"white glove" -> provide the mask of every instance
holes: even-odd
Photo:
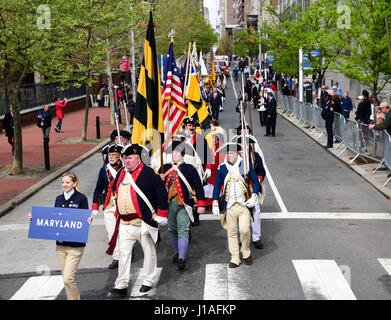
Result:
[[[168,220],[167,217],[156,216],[154,220],[160,225],[166,225],[168,224]]]
[[[251,198],[246,201],[245,204],[247,207],[251,208],[255,206],[258,199],[258,196],[255,194],[253,194]]]
[[[213,205],[212,210],[213,215],[218,215],[216,216],[220,215],[220,213],[219,206],[214,206]]]
[[[207,180],[210,176],[211,178],[211,171],[209,168],[205,170],[205,177]]]
[[[92,216],[94,216],[98,214],[100,212],[97,210],[92,210]]]

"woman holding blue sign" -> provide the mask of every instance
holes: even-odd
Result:
[[[79,263],[80,263],[86,244],[80,242],[56,241],[56,251],[61,267],[64,284],[64,286],[68,300],[80,300],[80,296],[75,277]],[[89,209],[87,197],[81,193],[80,185],[77,176],[71,172],[67,172],[62,175],[62,185],[63,193],[56,197],[55,203],[55,207],[82,209]],[[92,220],[92,216],[88,218],[88,223],[91,224]],[[29,218],[31,221],[32,217],[30,212]]]

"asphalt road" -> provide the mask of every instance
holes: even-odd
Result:
[[[226,268],[229,258],[226,234],[220,223],[207,212],[200,226],[192,228],[192,239],[189,246],[186,271],[179,273],[172,263],[172,251],[167,232],[167,227],[162,227],[162,240],[158,250],[158,266],[162,268],[161,275],[154,294],[144,298],[162,300],[201,300],[205,299],[246,300],[335,299],[372,299],[389,300],[391,296],[391,249],[389,245],[391,238],[390,202],[354,172],[281,117],[277,119],[276,137],[264,137],[265,127],[260,127],[258,114],[251,105],[252,121],[255,135],[265,156],[269,175],[266,180],[267,193],[263,208],[262,238],[265,246],[263,250],[252,249],[254,264],[249,266],[243,264],[233,271]],[[0,219],[0,240],[3,248],[0,252],[0,299],[11,299],[32,278],[44,281],[44,275],[60,275],[54,241],[27,239],[28,226],[27,215],[32,206],[53,206],[56,194],[62,193],[59,178]],[[106,269],[112,259],[105,254],[107,239],[102,216],[98,215],[90,229],[89,240],[77,274],[77,279],[82,299],[104,299],[116,279],[116,272]],[[95,154],[74,169],[79,176],[82,188],[91,205],[93,190],[102,161],[99,154]],[[220,113],[221,126],[227,129],[235,128],[239,124],[238,115],[235,111],[236,102],[230,81],[227,91],[224,112]],[[132,263],[130,290],[135,285],[136,279],[142,267],[142,254],[138,249],[136,261]],[[62,288],[52,299],[65,300],[65,292]],[[130,293],[130,299],[138,296]]]

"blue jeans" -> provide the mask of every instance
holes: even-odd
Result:
[[[58,128],[61,132],[62,120],[64,119],[58,119],[58,124],[57,122],[56,128]]]

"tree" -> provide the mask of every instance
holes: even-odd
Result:
[[[222,38],[219,39],[218,44],[218,48],[216,52],[217,55],[226,55],[230,52],[232,52],[232,46],[233,42],[232,38],[229,37],[228,33],[225,33]]]
[[[345,4],[351,9],[351,25],[349,31],[351,38],[349,54],[344,54],[336,65],[336,68],[350,78],[358,80],[371,91],[376,103],[378,100],[378,95],[391,80],[391,68],[389,58],[386,27],[385,22],[386,17],[390,16],[391,12],[390,2],[386,0],[364,0],[360,1],[346,0]]]
[[[205,20],[200,12],[198,3],[182,0],[173,1],[169,0],[161,0],[156,2],[155,9],[155,21],[157,26],[155,31],[157,52],[166,56],[170,40],[168,36],[172,28],[175,34],[174,37],[175,44],[174,49],[175,58],[181,56],[188,47],[189,42],[196,42],[197,49],[207,53],[217,41],[217,36],[212,28]]]
[[[77,86],[84,83],[86,87],[86,96],[84,122],[81,139],[86,141],[87,135],[88,115],[91,102],[89,98],[91,85],[97,81],[98,75],[107,71],[108,56],[112,55],[113,48],[129,34],[131,26],[141,10],[145,10],[143,4],[133,3],[131,10],[129,0],[116,1],[106,0],[74,0],[63,1],[63,10],[57,17],[61,22],[53,28],[48,44],[51,48],[52,55],[42,63],[42,72],[49,81],[60,81],[64,86],[70,82]]]
[[[276,60],[273,64],[274,69],[289,75],[296,74],[299,66],[298,59],[298,52],[301,47],[303,51],[303,55],[308,59],[310,66],[304,73],[316,75],[319,83],[321,83],[326,72],[348,46],[348,35],[345,30],[338,28],[338,17],[337,13],[338,1],[334,0],[321,0],[309,4],[305,9],[300,6],[293,6],[283,14],[279,14],[274,7],[269,7],[268,11],[274,18],[272,23],[266,24],[264,31],[267,35],[273,52],[276,56]],[[317,54],[313,54],[315,50]]]
[[[61,1],[52,0],[50,7],[45,6],[41,6],[41,0],[28,0],[24,1],[12,0],[4,0],[0,2],[0,72],[5,87],[9,96],[10,103],[13,107],[14,122],[15,149],[12,170],[11,174],[19,174],[23,173],[22,129],[21,125],[20,108],[18,101],[18,93],[27,73],[32,72],[48,53],[41,44],[48,35],[48,29],[51,26],[50,19],[51,14],[58,11],[61,6]]]

